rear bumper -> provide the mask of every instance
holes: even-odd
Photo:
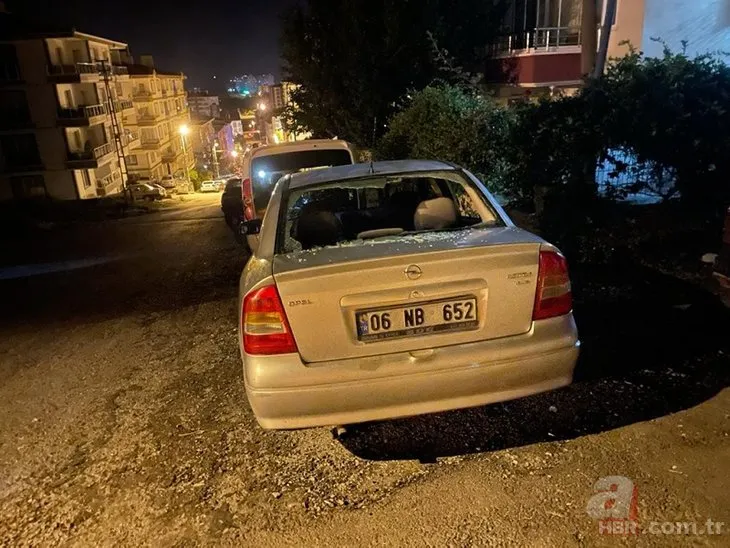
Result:
[[[410,416],[476,406],[518,398],[558,388],[571,383],[579,349],[576,326],[572,314],[563,317],[534,322],[531,331],[523,335],[456,346],[437,348],[427,355],[406,353],[305,365],[296,354],[277,356],[245,356],[244,363],[247,396],[259,424],[266,429],[289,429],[348,424]]]

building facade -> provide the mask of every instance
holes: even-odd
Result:
[[[195,159],[196,168],[199,170],[209,170],[213,164],[213,147],[216,141],[217,137],[213,118],[199,118],[195,117],[191,119],[190,128],[190,146]]]
[[[511,0],[503,22],[503,34],[491,48],[493,59],[488,63],[487,80],[495,84],[497,97],[508,101],[558,93],[573,93],[582,85],[581,62],[583,0]],[[649,56],[661,56],[665,45],[676,52],[683,51],[686,42],[688,55],[730,50],[730,0],[617,0],[617,9],[612,21],[608,52],[608,58],[624,56],[633,47]],[[599,44],[602,29],[607,28],[606,13],[607,0],[596,0],[597,4]]]
[[[189,92],[187,98],[188,102],[188,106],[192,115],[202,118],[217,118],[220,114],[220,102],[219,97],[215,95],[211,95],[206,92]]]
[[[46,197],[62,200],[95,198],[122,192],[126,176],[126,158],[141,145],[139,136],[134,129],[123,124],[123,117],[134,110],[130,95],[125,94],[124,86],[130,79],[127,68],[120,63],[120,52],[127,51],[127,44],[70,30],[48,34],[10,34],[0,39],[0,200]]]
[[[185,76],[181,73],[161,71],[155,68],[152,58],[148,56],[142,56],[139,64],[127,64],[129,74],[128,81],[122,84],[123,91],[132,97],[134,109],[125,112],[123,120],[124,126],[129,128],[140,137],[140,147],[127,158],[127,166],[130,180],[148,179],[159,180],[167,176],[184,180],[187,170],[194,168],[195,158],[182,133],[181,128],[187,128],[190,121],[184,86]]]

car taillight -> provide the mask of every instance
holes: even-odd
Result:
[[[244,218],[247,220],[252,220],[254,217],[252,205],[253,205],[253,194],[252,189],[251,180],[252,179],[248,178],[243,180],[241,188],[243,204],[244,208]]]
[[[570,312],[572,308],[572,294],[566,258],[556,251],[541,250],[539,256],[539,268],[533,315],[533,320],[540,320],[564,315]]]
[[[243,345],[246,354],[264,355],[292,353],[297,351],[297,346],[290,329],[278,291],[274,285],[269,285],[252,291],[245,296],[243,301],[242,318]]]

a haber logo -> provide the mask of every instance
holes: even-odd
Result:
[[[608,534],[626,535],[638,533],[637,512],[638,491],[631,480],[622,476],[608,476],[599,479],[595,484],[593,490],[595,494],[589,499],[587,507],[588,514],[599,521],[599,534]]]

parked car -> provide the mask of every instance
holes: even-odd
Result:
[[[171,175],[163,176],[159,183],[169,194],[175,193],[177,190],[177,186],[178,180]]]
[[[314,169],[351,164],[357,162],[357,152],[353,145],[343,140],[323,140],[306,140],[297,142],[263,146],[249,150],[243,156],[243,174],[242,191],[243,207],[240,221],[248,221],[256,219],[262,219],[265,212],[275,184],[284,175]],[[254,235],[247,235],[246,241],[249,248],[255,249],[259,239]]]
[[[128,187],[132,194],[132,197],[136,200],[140,200],[142,199],[150,201],[163,199],[167,194],[165,189],[156,184],[142,183],[137,183],[131,184]]]
[[[246,393],[258,423],[267,430],[345,425],[485,405],[570,385],[580,347],[572,310],[571,287],[565,258],[556,248],[539,237],[516,227],[476,176],[453,165],[435,161],[400,161],[353,165],[287,175],[276,185],[265,218],[246,222],[245,232],[259,234],[260,242],[240,277],[240,341]]]
[[[206,180],[201,183],[200,190],[202,192],[217,192],[219,188],[218,182],[214,180]]]
[[[238,224],[241,218],[243,207],[243,203],[241,191],[242,179],[238,177],[232,177],[226,181],[224,190],[221,196],[221,208],[227,225],[238,233]]]

